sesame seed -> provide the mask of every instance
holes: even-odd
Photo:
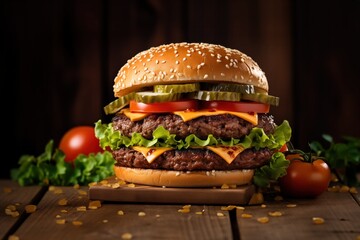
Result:
[[[225,74],[223,73],[221,73],[221,76],[225,76]]]
[[[191,69],[191,66],[189,65],[185,66],[189,69]]]
[[[156,60],[155,63],[158,64],[159,62],[159,60]]]
[[[220,59],[215,60],[219,63],[222,62]]]
[[[179,64],[179,61],[175,61],[175,64]]]
[[[161,63],[166,63],[166,60],[162,60]]]
[[[184,56],[183,61],[186,61],[188,59],[185,57]]]
[[[205,74],[203,78],[206,79],[208,78],[208,74]]]

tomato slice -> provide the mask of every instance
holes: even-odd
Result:
[[[196,110],[197,108],[198,102],[195,100],[184,100],[165,102],[152,103],[146,104],[148,103],[137,102],[131,99],[129,108],[131,112],[150,113],[161,113],[178,111],[191,110]]]
[[[224,101],[202,101],[201,106],[201,108],[206,109],[214,109],[221,110],[238,112],[259,113],[268,113],[270,109],[270,105],[268,104],[259,103],[255,102],[244,102]]]

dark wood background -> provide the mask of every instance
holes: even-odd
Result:
[[[8,177],[10,168],[17,166],[18,159],[23,154],[40,155],[49,139],[54,139],[57,144],[65,131],[76,125],[93,125],[98,119],[111,120],[103,112],[103,106],[114,100],[112,90],[113,80],[120,67],[135,54],[150,47],[172,42],[204,42],[220,44],[241,50],[251,56],[261,67],[266,74],[270,85],[270,94],[280,96],[280,107],[270,109],[278,123],[287,118],[293,128],[293,143],[296,147],[307,149],[308,141],[321,139],[321,134],[328,133],[339,139],[345,135],[360,136],[359,90],[360,70],[359,58],[360,52],[360,0],[335,1],[239,0],[172,0],[130,0],[122,1],[70,0],[58,1],[4,0],[0,2],[1,49],[2,149],[0,177]]]

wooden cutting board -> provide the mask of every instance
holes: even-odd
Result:
[[[160,187],[131,184],[119,184],[119,181],[114,176],[89,187],[89,200],[100,200],[114,202],[154,203],[185,204],[223,204],[244,205],[248,204],[251,197],[255,192],[255,185],[250,185],[238,186],[234,188],[223,189],[219,187],[217,188],[188,188]]]

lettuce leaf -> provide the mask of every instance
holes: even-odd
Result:
[[[44,185],[69,186],[77,184],[82,185],[86,185],[92,182],[96,182],[114,174],[113,170],[114,160],[111,153],[107,151],[101,153],[85,155],[83,154],[78,155],[73,164],[66,162],[64,153],[58,149],[54,149],[54,143],[51,139],[47,144],[44,152],[38,156],[26,155],[21,156],[18,163],[19,167],[11,170],[11,178],[16,181],[22,186],[33,185]]]
[[[147,139],[143,137],[138,133],[133,133],[131,137],[125,136],[114,130],[111,123],[104,124],[99,119],[95,125],[95,135],[100,141],[100,145],[104,150],[108,147],[113,150],[119,149],[121,147],[141,146],[146,147],[171,147],[177,149],[186,149],[192,147],[199,147],[219,145],[231,146],[239,144],[246,148],[254,147],[258,149],[266,147],[270,149],[278,149],[291,139],[291,129],[288,121],[284,120],[282,124],[276,127],[275,132],[272,134],[267,135],[262,129],[256,127],[252,129],[249,135],[241,139],[237,139],[233,138],[229,141],[225,141],[210,134],[206,139],[201,139],[192,134],[183,139],[176,139],[175,134],[172,134],[162,126],[157,127],[153,134],[153,139]]]
[[[254,173],[253,181],[256,186],[263,187],[267,187],[270,185],[271,181],[276,181],[278,178],[286,175],[286,170],[290,163],[291,162],[286,159],[284,154],[280,152],[277,152],[273,154],[271,159],[269,163],[255,170],[255,175]]]

